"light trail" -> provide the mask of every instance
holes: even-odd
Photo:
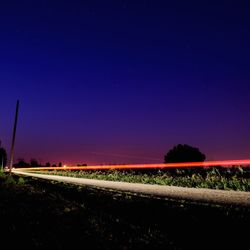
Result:
[[[43,167],[21,168],[14,168],[17,170],[31,171],[54,170],[96,170],[127,169],[154,169],[175,168],[180,168],[199,167],[203,168],[204,167],[209,167],[222,166],[227,167],[240,165],[241,166],[250,166],[250,159],[247,159],[243,160],[229,160],[217,161],[195,162],[171,163],[167,163],[145,164],[135,164],[113,165],[106,165],[84,166],[78,166],[50,167]]]

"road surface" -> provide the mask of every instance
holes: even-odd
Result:
[[[90,179],[69,177],[54,175],[50,175],[31,173],[19,170],[12,170],[12,173],[20,175],[29,176],[43,179],[50,180],[78,185],[89,186],[122,191],[146,195],[150,195],[154,196],[178,200],[185,200],[197,202],[231,205],[250,207],[250,192],[236,191],[231,191],[219,190],[200,188],[191,188],[171,186],[155,185],[149,184],[129,183],[125,182],[109,181]]]

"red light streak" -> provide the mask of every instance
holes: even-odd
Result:
[[[138,164],[116,165],[104,165],[86,166],[78,167],[80,166],[64,167],[44,167],[22,168],[16,168],[16,170],[23,170],[27,171],[42,170],[96,170],[127,169],[153,169],[174,168],[178,168],[199,167],[205,167],[222,166],[226,167],[236,165],[246,166],[250,166],[250,159],[245,159],[247,160],[231,160],[217,161],[195,162],[173,163],[167,163],[145,164]]]

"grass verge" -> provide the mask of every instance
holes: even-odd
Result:
[[[249,168],[244,168],[238,167],[229,169],[221,168],[217,168],[203,169],[187,169],[185,170],[181,169],[177,169],[152,171],[146,170],[142,171],[130,170],[123,171],[119,170],[88,171],[67,171],[63,170],[61,171],[48,171],[36,172],[39,173],[50,174],[82,178],[86,178],[103,180],[118,181],[137,183],[180,186],[184,187],[188,187],[205,188],[227,190],[246,191],[250,191],[250,172]]]

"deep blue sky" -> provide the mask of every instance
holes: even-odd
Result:
[[[177,143],[184,143],[200,148],[209,160],[250,158],[250,5],[243,1],[111,1],[62,1],[10,1],[0,2],[0,138],[4,147],[9,151],[13,124],[16,99],[20,99],[20,116],[16,139],[15,158],[36,158],[43,163],[47,162],[56,163],[60,161],[66,164],[81,163],[131,163],[162,162],[164,154]]]

